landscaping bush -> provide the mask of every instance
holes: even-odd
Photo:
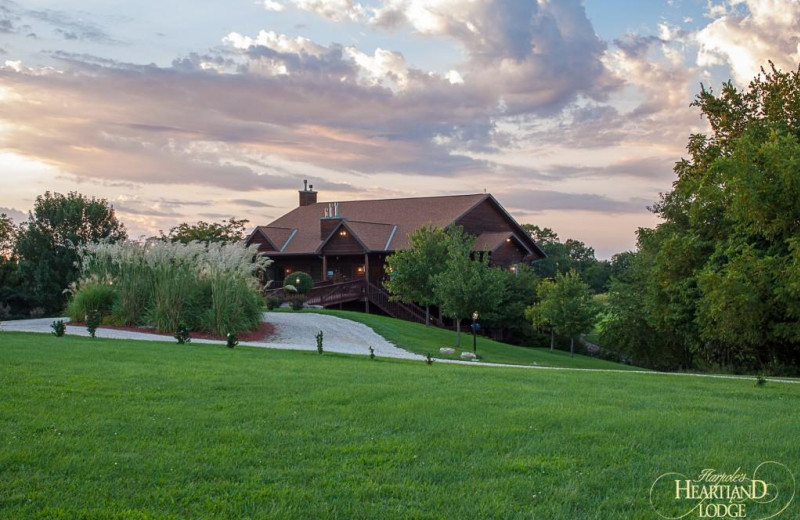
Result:
[[[62,320],[57,320],[51,323],[52,334],[58,337],[64,337],[66,330],[66,323]]]
[[[313,278],[307,273],[297,271],[299,272],[294,272],[288,275],[284,281],[283,287],[286,288],[290,286],[294,288],[294,292],[298,294],[307,294],[313,286]]]
[[[253,248],[245,248],[236,244],[188,244],[151,241],[144,244],[129,242],[113,244],[92,244],[81,249],[81,266],[86,279],[111,280],[106,285],[113,289],[113,298],[100,309],[112,316],[115,323],[127,325],[150,325],[161,331],[176,331],[181,324],[189,330],[197,330],[223,336],[231,331],[237,332],[256,328],[260,322],[265,306],[258,280],[254,275],[272,262]],[[75,307],[75,313],[83,312],[79,319],[84,319],[86,304],[79,303],[87,297],[83,292],[95,290],[91,283],[77,289],[70,305]]]
[[[268,310],[273,310],[280,307],[283,302],[283,298],[277,295],[273,295],[266,298],[266,305]]]
[[[292,310],[297,311],[301,310],[304,306],[306,300],[304,296],[295,294],[297,295],[292,295],[287,298],[287,300]]]
[[[91,338],[95,338],[97,329],[101,323],[102,317],[100,311],[96,310],[89,310],[86,316],[86,326]]]
[[[112,279],[106,276],[101,277],[96,274],[93,274],[88,277],[81,280],[70,289],[74,294],[67,307],[67,313],[72,321],[81,322],[86,321],[87,317],[92,311],[96,311],[102,315],[109,314],[114,306],[117,296],[117,291],[113,284]]]

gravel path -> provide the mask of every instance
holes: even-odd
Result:
[[[369,355],[368,346],[373,346],[376,356],[381,357],[416,360],[424,360],[423,356],[411,353],[395,346],[363,324],[328,315],[305,313],[267,313],[263,319],[275,325],[276,333],[269,342],[241,342],[240,345],[257,347],[296,350],[316,351],[315,335],[322,329],[324,336],[324,351],[350,354]],[[484,362],[437,359],[436,363],[456,364],[474,366],[501,367],[553,370],[653,375],[666,375],[682,377],[753,380],[752,376],[680,373],[667,373],[651,371],[625,371],[610,369],[586,369],[489,363]],[[43,318],[0,322],[0,331],[50,333],[54,318]],[[108,329],[97,329],[96,337],[153,341],[175,341],[169,337],[143,332],[136,332]],[[67,326],[67,335],[89,336],[84,326]],[[800,380],[792,379],[766,378],[772,382],[800,384]],[[225,344],[222,340],[192,339],[192,343]]]
[[[349,354],[369,355],[369,346],[374,347],[376,356],[381,357],[422,360],[423,356],[410,353],[393,345],[367,326],[356,322],[326,315],[302,313],[295,314],[283,313],[267,313],[264,319],[275,326],[275,335],[267,342],[239,342],[244,346],[298,350],[316,351],[316,334],[323,330],[325,351]],[[0,322],[0,330],[7,331],[50,333],[54,318],[35,319]],[[173,341],[171,337],[144,332],[136,332],[101,328],[96,331],[96,337],[105,338],[156,341]],[[67,326],[67,334],[88,337],[88,332],[84,326]],[[225,344],[222,340],[192,339],[192,343]],[[69,318],[60,318],[67,322]]]

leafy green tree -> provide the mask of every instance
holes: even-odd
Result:
[[[8,260],[12,257],[14,250],[16,230],[13,220],[4,213],[0,213],[0,260]]]
[[[494,332],[500,332],[499,340],[517,343],[523,342],[532,334],[531,323],[525,316],[526,309],[537,301],[537,287],[540,282],[529,266],[520,263],[513,270],[505,269],[499,269],[503,286],[501,298],[498,304],[481,316],[481,322],[492,328]]]
[[[640,230],[638,243],[647,274],[643,284],[643,301],[655,330],[681,345],[690,364],[721,365],[750,369],[770,364],[795,365],[800,362],[800,317],[797,311],[797,273],[794,269],[796,241],[800,231],[800,163],[796,160],[800,153],[800,71],[782,72],[771,65],[742,92],[728,82],[718,95],[704,87],[694,103],[710,123],[711,133],[690,136],[687,157],[676,164],[673,188],[653,208],[663,221],[653,230]]]
[[[17,294],[16,287],[18,285],[17,272],[17,264],[14,252],[16,237],[16,230],[13,220],[5,214],[0,214],[0,305],[3,311],[10,310],[10,305],[7,301]]]
[[[437,300],[434,288],[434,278],[444,270],[444,261],[447,245],[447,237],[443,229],[428,225],[419,228],[409,235],[409,249],[397,251],[387,258],[386,269],[390,279],[384,284],[392,295],[392,299],[407,303],[416,303],[424,306],[426,311],[426,327],[430,322],[430,306],[436,304]]]
[[[541,301],[537,310],[531,312],[531,316],[540,320],[546,320],[550,325],[556,334],[570,338],[570,353],[574,357],[574,340],[576,336],[591,330],[595,322],[596,310],[590,294],[588,285],[583,282],[576,271],[572,270],[565,274],[558,274],[552,284],[541,284],[539,296]]]
[[[481,316],[490,314],[500,303],[503,295],[503,272],[499,269],[489,267],[488,255],[478,255],[474,257],[472,251],[474,239],[465,233],[461,227],[453,226],[447,230],[446,251],[446,258],[443,271],[434,277],[434,293],[444,315],[455,320],[457,331],[457,346],[461,345],[461,320],[471,317],[476,310]]]
[[[594,249],[578,240],[568,239],[562,243],[557,234],[551,228],[543,228],[530,224],[524,224],[520,226],[532,237],[548,256],[534,263],[533,270],[538,276],[544,279],[554,279],[558,273],[564,274],[574,269],[595,293],[605,292],[610,275],[610,262],[597,260]]]
[[[64,290],[79,277],[77,248],[84,244],[105,240],[113,242],[126,239],[125,227],[118,221],[110,204],[104,199],[88,198],[76,192],[71,192],[66,195],[48,192],[38,197],[26,223],[22,223],[17,236],[16,249],[19,259],[19,273],[22,281],[40,306],[51,312],[63,309],[65,301]]]
[[[199,221],[195,224],[183,223],[170,229],[169,233],[165,235],[161,232],[161,238],[173,242],[187,243],[195,241],[207,244],[212,243],[225,243],[238,242],[244,239],[246,231],[246,225],[250,221],[245,219],[236,219],[232,217],[217,223],[210,223],[203,221]]]
[[[555,282],[550,279],[544,279],[538,285],[536,291],[537,296],[540,301],[535,302],[526,308],[525,313],[525,317],[535,330],[546,331],[550,334],[550,350],[553,351],[555,342],[555,330],[550,320],[550,316],[545,314],[545,308],[541,303],[542,300],[546,299],[555,286]]]
[[[603,348],[613,352],[623,359],[636,365],[663,370],[672,369],[683,366],[688,368],[681,343],[674,343],[671,336],[659,333],[653,324],[652,316],[646,304],[645,294],[648,271],[642,258],[643,253],[624,252],[614,256],[611,262],[614,273],[609,284],[608,298],[600,322],[600,341]]]

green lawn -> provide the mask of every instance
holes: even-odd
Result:
[[[312,312],[328,314],[355,321],[368,325],[379,334],[399,347],[408,351],[437,358],[459,359],[462,351],[472,352],[473,338],[471,333],[462,332],[462,348],[457,350],[455,355],[440,354],[439,349],[443,347],[453,347],[456,342],[456,333],[452,331],[377,315],[358,312],[323,309],[307,309],[302,312]],[[581,355],[571,358],[568,352],[538,348],[522,347],[501,343],[478,335],[477,342],[477,352],[482,362],[559,367],[623,370],[647,370],[642,368],[625,365]],[[280,312],[293,312],[282,308]]]
[[[401,518],[656,519],[648,500],[649,489],[656,477],[671,470],[693,475],[706,468],[749,471],[765,460],[783,461],[800,477],[800,423],[797,419],[800,386],[772,382],[758,388],[749,380],[723,380],[663,375],[539,370],[451,365],[251,348],[79,338],[0,332],[0,519],[122,519]],[[798,503],[777,518],[798,518]],[[747,518],[767,516],[753,506]]]

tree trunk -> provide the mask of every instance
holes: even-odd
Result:
[[[570,348],[570,353],[571,357],[574,357],[574,337],[571,337]]]
[[[550,350],[553,351],[554,349],[554,331],[551,327],[551,334]]]
[[[426,327],[430,325],[430,306],[426,304],[425,309],[426,310],[425,323]]]
[[[461,329],[460,324],[461,320],[457,318],[456,319],[456,326],[457,336],[456,347],[460,347],[461,345]]]

